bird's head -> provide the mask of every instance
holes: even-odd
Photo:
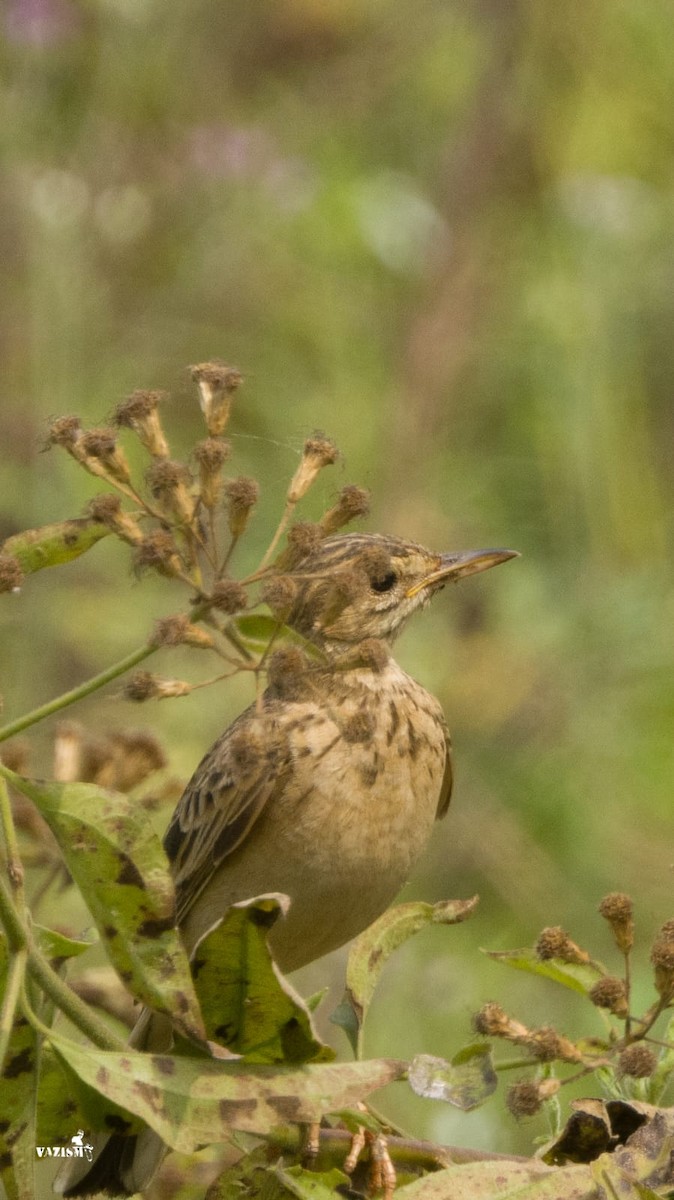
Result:
[[[517,556],[515,550],[495,549],[439,554],[430,552],[418,544],[386,535],[351,533],[326,538],[295,565],[291,577],[296,590],[287,619],[288,624],[309,639],[327,649],[358,643],[370,637],[392,642],[413,613],[426,606],[432,597],[447,583],[484,570]]]

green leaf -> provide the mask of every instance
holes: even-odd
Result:
[[[78,557],[111,532],[105,525],[90,518],[79,518],[47,525],[39,528],[23,531],[7,539],[0,548],[0,553],[11,555],[17,559],[25,573],[32,573],[46,567],[62,565]]]
[[[231,621],[245,647],[253,653],[260,655],[266,651],[273,639],[274,646],[289,644],[301,647],[311,658],[322,659],[322,656],[315,645],[287,625],[282,625],[273,617],[263,613],[240,615]]]
[[[451,1062],[425,1054],[417,1055],[410,1065],[408,1080],[416,1094],[429,1099],[443,1100],[464,1111],[470,1111],[485,1102],[497,1088],[497,1077],[493,1065],[490,1048],[481,1042],[465,1047],[452,1058]]]
[[[17,1012],[12,1029],[0,1081],[0,1176],[9,1200],[34,1200],[35,1193],[34,1170],[35,1157],[34,1152],[34,1102],[37,1085],[39,1052],[36,1034],[24,1016]],[[0,998],[5,993],[9,963],[7,940],[0,933]]]
[[[413,902],[397,906],[388,910],[354,941],[348,960],[345,997],[330,1018],[344,1029],[357,1057],[362,1054],[363,1027],[367,1011],[382,971],[390,955],[402,944],[420,930],[432,924],[456,924],[468,919],[479,901],[477,896],[466,901],[456,900],[433,903]]]
[[[272,894],[233,905],[221,921],[202,938],[192,956],[192,972],[208,1037],[255,1063],[299,1063],[313,1060],[324,1061],[334,1059],[334,1051],[318,1039],[307,1006],[274,965],[267,943],[268,933],[287,907],[287,897]]]
[[[279,1167],[272,1168],[273,1173],[285,1189],[300,1200],[335,1200],[335,1196],[340,1194],[338,1189],[344,1189],[349,1187],[350,1183],[348,1176],[336,1168],[321,1173],[307,1170],[299,1166],[295,1166],[287,1168]]]
[[[484,1161],[458,1164],[425,1176],[396,1190],[395,1200],[608,1200],[599,1194],[591,1179],[589,1168],[585,1165],[560,1168],[548,1167],[534,1159],[527,1161],[510,1161],[504,1157],[494,1161]]]
[[[232,1129],[264,1135],[287,1123],[312,1123],[327,1113],[353,1106],[370,1093],[405,1075],[406,1064],[395,1060],[371,1060],[366,1062],[309,1064],[298,1068],[276,1068],[271,1066],[191,1057],[143,1054],[131,1050],[119,1054],[81,1046],[52,1033],[49,1039],[55,1051],[84,1082],[123,1108],[142,1118],[170,1147],[189,1154],[200,1146],[230,1140]]]
[[[79,956],[94,945],[98,939],[95,933],[91,940],[72,939],[58,931],[34,924],[33,929],[37,936],[40,948],[49,960],[61,960]]]
[[[18,790],[31,798],[56,837],[68,867],[94,919],[110,959],[123,981],[135,996],[154,1009],[170,1015],[178,1028],[189,1038],[204,1038],[203,1025],[185,951],[174,927],[174,894],[168,863],[159,839],[128,797],[87,784],[35,783],[15,775],[0,764],[0,770]]]
[[[70,1142],[71,1136],[79,1129],[113,1132],[127,1132],[140,1125],[137,1119],[102,1096],[99,1091],[87,1086],[54,1052],[48,1044],[42,1049],[40,1077],[37,1096],[36,1129],[35,1141],[37,1145],[51,1146]]]
[[[492,959],[512,967],[553,981],[582,994],[587,995],[592,987],[604,974],[598,963],[574,964],[555,958],[543,960],[539,959],[534,950],[527,948],[505,952],[482,950]]]

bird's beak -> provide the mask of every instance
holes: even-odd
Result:
[[[484,549],[457,553],[450,553],[439,556],[437,568],[413,584],[406,594],[407,598],[411,598],[426,588],[440,586],[450,580],[456,580],[465,576],[480,572],[519,556],[519,552],[506,549]]]

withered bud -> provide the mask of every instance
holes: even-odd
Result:
[[[222,466],[229,457],[231,452],[231,445],[229,441],[223,439],[210,437],[200,442],[194,449],[194,457],[199,467],[199,492],[202,503],[209,509],[214,508],[218,501],[222,492],[223,484],[221,473]]]
[[[200,404],[209,433],[214,437],[222,434],[228,422],[233,395],[243,381],[243,377],[237,369],[228,366],[220,360],[211,361],[195,365],[190,368],[192,379],[198,384]]]
[[[0,750],[0,760],[9,769],[20,775],[24,775],[28,773],[30,749],[30,744],[26,738],[15,738],[4,743]]]
[[[18,559],[11,555],[4,554],[0,554],[0,593],[5,592],[18,592],[25,578],[25,575]]]
[[[589,991],[589,998],[595,1006],[607,1009],[617,1017],[624,1018],[628,1015],[628,1010],[626,988],[623,980],[616,977],[605,976],[597,981]]]
[[[235,580],[229,579],[221,579],[213,587],[210,599],[212,606],[218,610],[230,615],[242,611],[247,607],[248,599],[246,591],[242,584]]]
[[[662,998],[668,1001],[674,997],[674,921],[668,921],[660,929],[652,945],[650,959],[654,968],[656,989]]]
[[[523,1040],[522,1044],[538,1059],[543,1062],[559,1061],[572,1062],[582,1062],[582,1056],[575,1045],[568,1039],[559,1034],[551,1026],[545,1026],[531,1031],[528,1037]]]
[[[276,696],[283,699],[292,700],[300,699],[306,692],[306,673],[309,666],[308,660],[301,648],[294,646],[282,646],[269,657],[267,672],[269,689]]]
[[[183,681],[171,679],[165,679],[145,671],[138,671],[133,674],[124,686],[123,693],[124,698],[136,702],[142,702],[152,699],[157,699],[181,696],[188,694],[192,689],[192,685]]]
[[[322,468],[335,462],[338,456],[338,451],[335,443],[320,432],[316,432],[304,442],[302,458],[289,486],[287,496],[288,501],[293,504],[300,500],[306,493]]]
[[[589,962],[590,958],[587,952],[583,950],[573,941],[561,926],[543,928],[534,948],[537,956],[542,962],[554,958],[558,958],[567,963],[585,964]]]
[[[259,497],[259,486],[256,480],[245,476],[241,476],[226,483],[225,490],[230,531],[233,537],[238,537],[244,532],[252,510]]]
[[[658,1064],[658,1060],[654,1052],[647,1046],[642,1043],[633,1043],[622,1051],[618,1060],[618,1074],[622,1076],[626,1075],[636,1078],[645,1078],[652,1075]]]
[[[113,422],[116,426],[132,428],[141,442],[153,457],[166,458],[169,454],[169,447],[163,431],[157,409],[159,404],[168,398],[167,393],[159,390],[137,390],[132,393],[116,409],[113,416]]]
[[[102,474],[127,485],[131,479],[130,469],[123,450],[118,446],[114,430],[103,428],[89,430],[81,435],[77,445],[82,454],[82,462],[91,472],[98,475]]]
[[[106,786],[122,792],[128,792],[140,784],[151,774],[167,766],[167,758],[158,740],[151,734],[143,730],[120,730],[110,735],[109,740],[112,752],[103,771],[98,772],[97,783],[101,786]]]
[[[297,568],[306,557],[315,552],[322,540],[322,530],[317,523],[305,521],[293,523],[288,532],[286,549],[279,555],[275,566],[279,570],[287,570]]]
[[[123,540],[132,545],[138,545],[143,539],[143,533],[136,520],[122,509],[120,497],[113,493],[105,493],[91,499],[87,507],[91,516],[113,531]]]
[[[81,419],[74,414],[51,419],[46,446],[59,445],[69,449],[80,439],[82,432]]]
[[[364,709],[361,709],[350,716],[341,725],[342,736],[347,743],[365,743],[371,741],[375,731],[375,721],[373,715]]]
[[[511,1020],[501,1006],[495,1002],[488,1002],[473,1016],[472,1023],[476,1032],[484,1036],[497,1037],[507,1037],[511,1026]]]
[[[548,1079],[539,1081],[522,1080],[510,1087],[506,1094],[506,1105],[512,1115],[519,1119],[536,1115],[540,1110],[544,1102],[556,1094],[560,1087],[561,1081],[557,1079]]]
[[[290,576],[278,575],[267,580],[261,592],[261,599],[270,609],[275,617],[282,622],[286,621],[291,612],[299,590],[296,583]]]
[[[163,646],[172,646],[183,644],[202,649],[212,649],[215,645],[213,637],[209,633],[190,622],[186,614],[178,614],[161,619],[156,622],[152,637],[152,644],[158,647]]]
[[[368,490],[354,485],[348,485],[341,489],[336,504],[321,517],[319,524],[324,536],[329,536],[356,518],[368,516],[370,509],[370,494]]]
[[[188,487],[192,479],[187,468],[183,463],[167,459],[157,459],[146,471],[146,482],[153,497],[167,511],[173,514],[182,522],[189,523],[192,517],[194,506],[189,494]]]
[[[181,573],[181,562],[175,542],[169,533],[161,530],[157,530],[147,535],[138,546],[134,558],[135,566],[138,571],[145,569],[152,569],[167,577],[175,577]]]
[[[79,723],[71,721],[62,721],[57,724],[53,747],[53,776],[56,781],[67,783],[82,780],[82,753],[84,741],[84,728]]]
[[[599,904],[599,913],[609,924],[618,949],[624,954],[628,954],[632,948],[634,941],[633,901],[630,896],[624,893],[614,892],[605,896]]]

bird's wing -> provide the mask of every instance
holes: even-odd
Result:
[[[164,839],[164,846],[172,866],[176,896],[176,920],[181,924],[192,905],[222,861],[241,844],[266,805],[285,784],[292,762],[288,740],[272,712],[257,712],[253,706],[242,714],[213,746],[199,765],[178,804]]]
[[[445,741],[446,753],[444,771],[437,811],[436,812],[436,819],[442,818],[446,813],[448,809],[450,801],[453,783],[452,752],[451,741],[449,731],[445,724]]]

